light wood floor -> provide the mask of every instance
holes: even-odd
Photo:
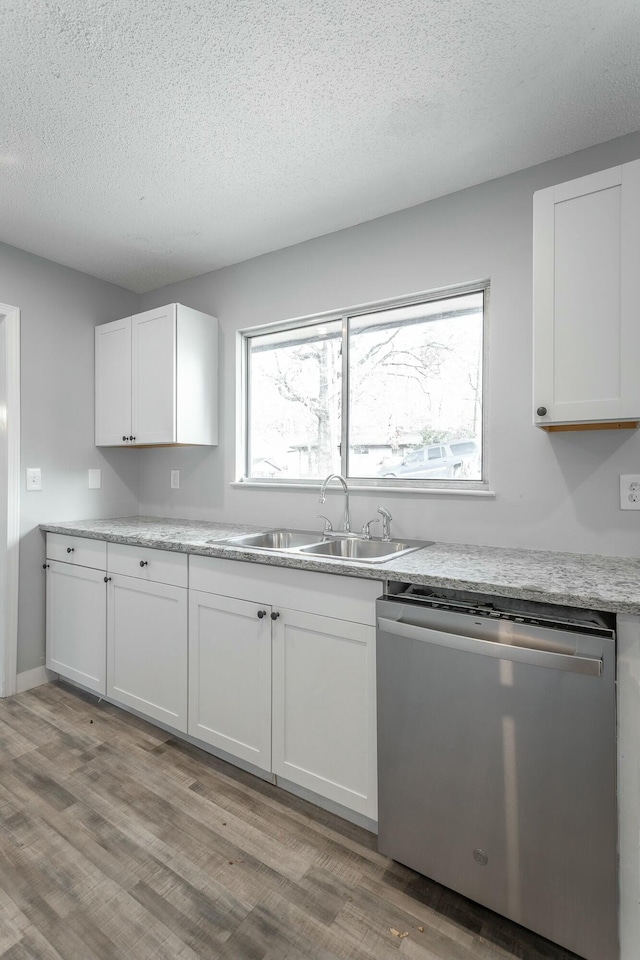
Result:
[[[375,836],[197,750],[123,712],[54,683],[0,702],[0,956],[5,960],[219,960],[312,960],[389,958],[427,960],[569,960],[572,955],[376,853]]]

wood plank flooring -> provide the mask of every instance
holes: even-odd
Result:
[[[374,835],[204,753],[108,704],[101,704],[62,685],[50,684],[0,702],[0,957],[6,960],[343,960],[568,960],[575,956],[378,854]]]

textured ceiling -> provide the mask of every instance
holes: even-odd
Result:
[[[640,129],[639,0],[192,0],[0,0],[0,240],[141,292],[376,217],[635,130]]]

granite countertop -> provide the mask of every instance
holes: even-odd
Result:
[[[378,580],[394,580],[443,588],[462,590],[633,615],[640,615],[640,559],[577,554],[486,546],[438,543],[383,563],[366,563],[304,556],[300,554],[268,553],[216,542],[233,536],[272,528],[238,524],[145,517],[121,518],[42,524],[42,531],[195,554]]]

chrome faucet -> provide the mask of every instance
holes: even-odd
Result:
[[[349,497],[349,492],[347,483],[343,476],[334,473],[327,476],[321,485],[319,503],[325,503],[326,490],[329,483],[335,479],[341,483],[345,496],[344,512],[343,531],[345,533],[350,534]]]
[[[385,507],[380,507],[376,510],[382,517],[382,538],[385,542],[391,540],[391,523],[392,517],[389,511]]]

